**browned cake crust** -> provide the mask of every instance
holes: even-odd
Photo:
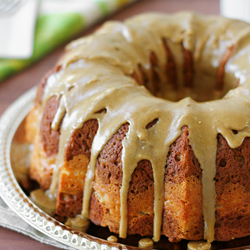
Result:
[[[73,217],[76,215],[81,213],[82,207],[82,202],[85,179],[87,168],[90,158],[90,152],[93,140],[98,128],[98,124],[97,120],[90,120],[85,122],[82,128],[74,131],[72,135],[67,144],[65,155],[65,162],[61,169],[57,194],[57,204],[56,213],[61,216],[66,217]]]
[[[40,127],[40,134],[42,138],[41,139],[43,146],[45,152],[48,157],[54,155],[58,153],[58,149],[60,132],[59,130],[53,130],[51,127],[55,115],[60,103],[60,98],[59,100],[56,96],[52,96],[47,102],[44,111],[41,124]]]
[[[47,79],[50,78],[48,77],[54,73],[59,71],[61,67],[62,66],[58,65],[56,66],[46,73],[39,84],[38,87],[35,100],[35,104],[39,106],[40,105],[42,104],[42,99],[44,91],[44,89],[47,83]]]
[[[171,145],[167,160],[165,171],[165,191],[164,200],[163,223],[162,233],[170,238],[171,241],[178,241],[184,238],[189,238],[194,240],[203,239],[203,227],[204,229],[202,211],[202,181],[201,183],[202,172],[198,162],[189,144],[189,138],[188,127],[184,126],[182,130],[181,136]]]
[[[122,145],[122,141],[128,131],[129,125],[125,123],[118,131],[107,144],[101,152],[98,158],[95,175],[95,182],[93,187],[93,191],[90,208],[90,219],[94,221],[97,225],[108,226],[111,231],[118,233],[119,229],[120,213],[120,188],[122,184],[122,163],[121,159]],[[153,229],[153,204],[154,190],[153,173],[150,161],[144,160],[139,163],[133,174],[128,194],[128,234],[140,234],[142,231],[142,235],[152,235]],[[95,209],[96,205],[98,209],[98,214],[95,213]]]
[[[54,95],[46,103],[40,127],[40,134],[36,136],[34,143],[34,150],[31,161],[30,172],[30,177],[35,180],[40,184],[41,188],[45,190],[50,187],[53,170],[53,165],[55,161],[55,157],[58,151],[59,138],[60,132],[58,131],[52,130],[51,125],[54,117],[59,106],[60,101]]]
[[[230,148],[225,139],[220,135],[218,135],[216,167],[216,175],[215,179],[216,183],[216,192],[217,196],[216,201],[216,224],[215,229],[216,235],[215,239],[226,241],[231,239],[230,235],[234,235],[235,238],[249,235],[250,231],[249,227],[250,221],[250,204],[249,206],[250,198],[249,194],[250,188],[250,161],[249,163],[250,155],[250,138],[245,138],[241,146],[234,149]],[[233,132],[237,134],[237,131]]]
[[[167,159],[165,175],[165,201],[162,233],[167,236],[172,241],[177,241],[182,239],[182,233],[184,238],[188,236],[194,239],[201,239],[203,236],[203,226],[201,190],[201,170],[188,143],[188,128],[184,126],[182,134],[174,143],[171,147],[169,155]],[[118,233],[120,216],[120,189],[122,182],[122,165],[121,161],[122,141],[128,130],[128,126],[126,123],[111,139],[100,154],[97,165],[90,210],[90,218],[95,224],[103,226],[108,226],[111,231]],[[154,195],[153,174],[151,165],[149,161],[144,160],[139,163],[132,176],[128,198],[128,219],[129,223],[128,232],[130,234],[152,235],[153,229],[153,199]],[[109,198],[103,202],[97,197],[102,197],[106,194]],[[172,206],[168,205],[168,200],[172,200]],[[193,207],[197,209],[190,209]]]

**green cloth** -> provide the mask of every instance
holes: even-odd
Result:
[[[58,13],[56,14],[48,14],[38,17],[36,24],[36,28],[34,40],[34,50],[33,54],[30,58],[26,59],[0,59],[0,81],[1,81],[9,76],[18,72],[22,70],[30,65],[50,52],[54,49],[68,41],[72,37],[82,31],[85,25],[82,15],[75,13]]]
[[[86,28],[89,24],[86,19],[88,15],[91,16],[92,14],[91,9],[90,11],[86,10],[85,13],[71,12],[62,12],[46,14],[41,15],[37,17],[34,39],[34,47],[33,54],[30,58],[26,59],[0,59],[0,81],[1,81],[14,74],[26,68],[61,45],[64,44],[74,37]],[[110,13],[114,10],[122,7],[127,4],[132,2],[135,0],[91,0],[91,4],[101,13],[95,19],[102,18]]]

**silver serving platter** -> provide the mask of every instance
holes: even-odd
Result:
[[[0,194],[2,198],[10,208],[24,220],[33,227],[48,236],[60,242],[77,249],[96,250],[111,250],[126,249],[131,248],[124,245],[116,243],[112,243],[107,241],[73,229],[66,226],[45,213],[32,202],[23,191],[15,178],[11,164],[11,147],[14,135],[19,126],[29,112],[31,110],[36,93],[36,88],[33,88],[27,92],[15,101],[4,113],[0,119]]]

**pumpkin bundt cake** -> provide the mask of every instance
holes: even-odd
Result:
[[[250,24],[217,16],[204,16],[186,12],[170,15],[153,13],[136,16],[123,22],[109,21],[93,34],[75,41],[68,45],[64,54],[54,69],[49,72],[39,85],[34,107],[28,117],[26,125],[28,136],[34,144],[29,176],[40,184],[41,189],[46,190],[56,198],[56,215],[65,218],[72,218],[80,214],[84,218],[89,218],[94,224],[107,227],[124,239],[129,234],[152,235],[155,242],[159,240],[161,235],[165,235],[172,241],[205,239],[210,242],[214,240],[225,241],[238,237],[250,235],[250,70],[249,62],[250,54]]]

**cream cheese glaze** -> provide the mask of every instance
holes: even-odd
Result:
[[[250,136],[250,69],[249,65],[250,47],[250,26],[246,23],[215,16],[206,17],[191,13],[185,12],[172,15],[160,14],[143,14],[127,20],[123,23],[115,21],[107,22],[98,31],[91,35],[73,42],[68,46],[66,52],[58,63],[61,67],[60,71],[49,77],[44,91],[43,106],[51,96],[56,95],[60,100],[60,105],[51,127],[56,130],[62,120],[59,150],[50,191],[53,195],[57,187],[60,169],[63,164],[65,147],[70,136],[76,128],[81,128],[84,122],[91,119],[98,119],[99,128],[93,142],[90,161],[87,172],[84,191],[82,217],[87,218],[96,162],[98,155],[105,145],[123,124],[129,123],[129,130],[122,143],[123,147],[122,153],[123,179],[121,191],[121,204],[120,237],[125,238],[127,233],[127,195],[132,173],[140,160],[146,159],[151,162],[154,176],[154,241],[159,241],[161,233],[164,185],[164,175],[166,160],[170,145],[180,136],[182,127],[186,125],[189,129],[189,140],[194,153],[200,164],[202,171],[204,228],[204,238],[211,243],[214,239],[215,209],[215,202],[216,196],[215,185],[217,138],[218,132],[224,136],[231,148],[239,147],[246,136]],[[172,85],[166,72],[167,58],[163,40],[165,41],[175,60],[177,73],[176,87]],[[193,80],[191,85],[186,83],[183,74],[184,59],[182,55],[183,49],[191,52],[193,65]],[[218,69],[223,58],[231,47],[231,54],[225,65],[224,83],[222,87],[218,85]],[[152,65],[149,60],[153,51],[158,63],[153,67],[160,80],[160,86],[156,91],[153,82]],[[144,85],[137,84],[144,81],[138,65],[142,67],[148,79],[147,89]],[[148,130],[146,126],[154,120],[158,120],[156,124]],[[132,76],[134,72],[139,78],[138,83]],[[237,83],[239,78],[239,87],[235,88]],[[106,112],[97,112],[105,108]],[[238,130],[237,134],[233,134],[233,130]],[[214,100],[223,96],[221,100]]]

